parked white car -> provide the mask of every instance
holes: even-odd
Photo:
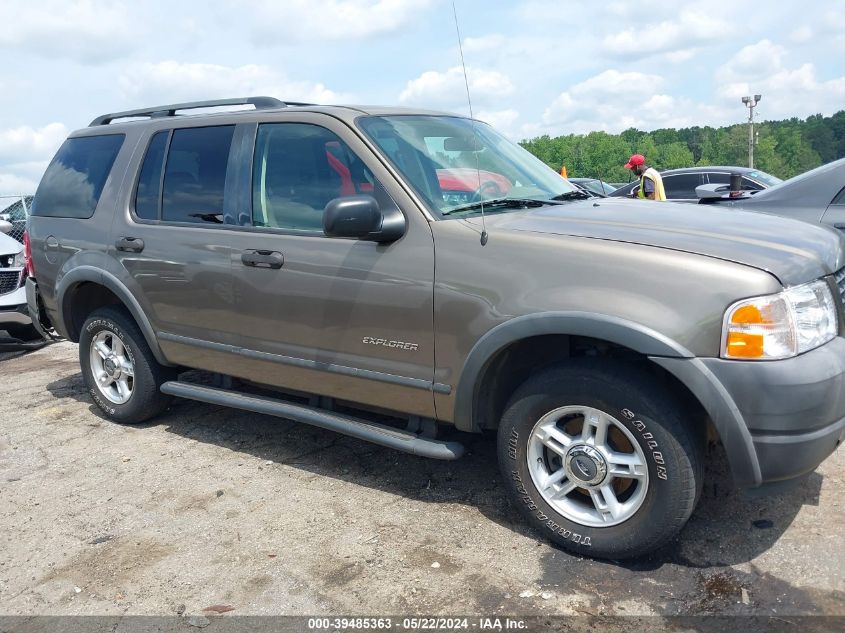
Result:
[[[13,227],[10,222],[0,220],[0,330],[5,330],[11,337],[26,341],[42,338],[33,326],[28,310],[25,290],[24,261],[24,248],[22,244],[7,234]]]

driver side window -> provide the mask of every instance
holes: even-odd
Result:
[[[339,197],[360,194],[372,194],[374,190],[374,179],[363,163],[338,136],[329,130],[316,125],[295,123],[275,123],[259,125],[253,166],[252,185],[253,225],[302,231],[322,233],[322,217],[324,208],[329,201]]]

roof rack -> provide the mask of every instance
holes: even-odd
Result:
[[[176,116],[176,111],[194,109],[241,105],[253,105],[256,110],[280,108],[290,106],[302,106],[315,104],[288,101],[284,102],[272,97],[258,96],[250,97],[201,101],[172,104],[106,114],[99,116],[90,123],[89,127],[107,125],[116,119],[140,117],[158,118]]]

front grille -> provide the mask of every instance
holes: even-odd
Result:
[[[839,290],[840,296],[845,303],[845,267],[834,273],[835,280]]]
[[[20,282],[22,271],[18,270],[12,271],[0,271],[0,295],[14,291],[20,286]]]

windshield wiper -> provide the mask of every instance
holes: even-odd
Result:
[[[552,198],[550,200],[559,201],[566,201],[573,200],[588,199],[592,197],[597,197],[583,191],[576,190],[574,191],[566,192]]]
[[[462,205],[441,211],[441,215],[449,215],[455,213],[479,209],[483,206],[485,210],[487,209],[513,207],[529,208],[530,207],[540,207],[545,205],[554,203],[547,200],[541,200],[526,198],[504,198],[494,198],[489,200],[479,201]]]

